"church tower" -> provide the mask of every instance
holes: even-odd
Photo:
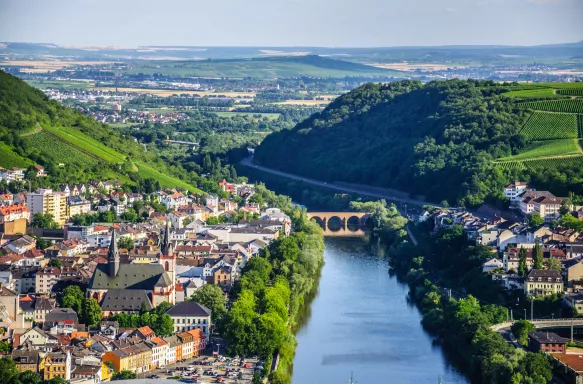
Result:
[[[120,262],[119,252],[117,242],[117,237],[115,229],[112,228],[112,235],[107,256],[108,264],[108,274],[110,278],[114,278],[118,274]]]
[[[160,262],[164,269],[168,274],[173,284],[175,284],[176,256],[174,252],[173,246],[170,240],[170,224],[168,220],[164,231],[164,235],[161,246],[161,254],[159,258]]]

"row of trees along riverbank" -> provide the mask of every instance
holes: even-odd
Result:
[[[490,326],[507,320],[507,308],[499,304],[517,303],[517,298],[508,296],[490,277],[482,273],[481,264],[493,256],[489,248],[469,242],[460,226],[445,228],[435,234],[430,234],[428,225],[422,223],[415,225],[409,224],[419,242],[417,247],[406,241],[390,245],[389,253],[391,270],[410,285],[410,297],[421,310],[423,327],[438,339],[444,348],[458,361],[458,365],[473,382],[497,384],[544,384],[553,377],[549,358],[540,353],[534,353],[515,348],[504,340],[502,336],[491,330]],[[458,299],[449,297],[441,287],[456,287]],[[550,311],[556,303],[540,302],[539,310]]]
[[[271,242],[258,256],[251,259],[244,268],[241,278],[235,285],[232,293],[236,297],[230,309],[221,320],[219,325],[228,347],[228,352],[233,355],[247,356],[256,355],[265,360],[263,373],[254,375],[253,383],[259,383],[268,372],[273,355],[279,354],[278,369],[270,373],[268,379],[273,384],[291,384],[291,372],[296,344],[295,336],[293,332],[304,307],[309,304],[307,298],[311,298],[317,287],[317,283],[323,264],[323,254],[324,246],[322,229],[314,222],[309,221],[303,209],[293,206],[290,197],[278,195],[260,186],[255,193],[270,205],[281,208],[292,218],[294,233],[286,238],[282,237]]]

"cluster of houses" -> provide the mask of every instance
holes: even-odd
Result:
[[[106,380],[114,372],[129,370],[140,373],[194,356],[204,350],[211,333],[211,311],[188,298],[208,283],[222,288],[226,296],[248,260],[256,255],[273,240],[291,233],[291,219],[281,210],[249,202],[255,188],[248,185],[226,186],[228,192],[243,199],[241,203],[208,195],[203,198],[175,190],[158,191],[148,197],[167,208],[159,213],[145,202],[139,213],[145,220],[140,223],[96,223],[89,225],[76,225],[69,221],[75,214],[99,212],[104,209],[113,211],[120,217],[128,205],[144,199],[143,195],[123,193],[115,182],[100,182],[87,184],[61,186],[58,191],[42,189],[24,194],[0,194],[0,328],[4,330],[2,337],[13,344],[13,357],[21,371],[29,369],[39,372],[46,380],[59,375],[67,380],[97,379]],[[58,308],[55,296],[70,284],[80,285],[87,297],[96,299],[101,308],[103,318],[108,319],[120,313],[137,314],[144,310],[150,310],[165,302],[172,306],[166,313],[173,319],[175,335],[159,338],[148,328],[125,330],[110,324],[97,332],[85,329],[71,308]],[[49,213],[63,229],[36,229],[27,226],[35,212]],[[205,221],[214,216],[230,216],[243,211],[242,220],[231,224],[208,225]],[[37,243],[40,237],[51,244],[39,250]],[[32,230],[36,236],[26,234]]]
[[[508,290],[517,289],[522,290],[529,295],[548,295],[566,292],[564,299],[569,306],[583,312],[583,294],[578,293],[583,286],[583,234],[571,229],[549,225],[560,218],[559,211],[565,199],[556,197],[547,191],[536,191],[523,182],[517,181],[505,187],[504,192],[522,219],[508,220],[497,216],[485,218],[463,210],[436,209],[432,212],[426,212],[420,216],[420,220],[432,222],[434,232],[447,226],[462,225],[469,240],[492,248],[492,258],[483,264],[482,270]],[[555,259],[560,263],[562,270],[534,269],[534,249],[537,242],[541,248],[544,260]],[[527,275],[518,277],[520,259],[519,254],[522,248],[526,253],[526,263]],[[539,214],[545,223],[536,227],[529,226],[526,219],[533,214]],[[575,217],[583,218],[583,207],[572,206],[568,208]]]

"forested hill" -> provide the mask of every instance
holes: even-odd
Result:
[[[446,199],[453,204],[476,205],[491,197],[500,196],[504,185],[510,178],[518,176],[520,171],[503,169],[494,161],[518,153],[530,142],[520,130],[533,112],[520,106],[514,99],[504,96],[505,92],[526,88],[516,84],[498,84],[488,81],[433,81],[425,85],[415,81],[403,81],[386,84],[366,84],[340,97],[321,112],[298,124],[294,129],[270,134],[255,151],[255,160],[265,166],[327,181],[342,181],[402,189],[426,197],[428,201],[439,202]]]
[[[198,175],[186,171],[178,164],[168,165],[153,152],[148,152],[131,138],[126,138],[115,130],[88,117],[77,111],[63,107],[55,101],[49,100],[45,94],[15,77],[0,71],[0,167],[30,167],[36,164],[44,165],[50,177],[42,180],[43,184],[74,183],[95,180],[117,179],[123,184],[130,186],[142,186],[147,183],[151,189],[158,182],[161,186],[182,188],[196,191],[196,185],[200,180]]]

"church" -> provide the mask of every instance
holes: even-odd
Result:
[[[129,294],[138,292],[127,292],[137,290],[144,291],[154,307],[163,302],[175,303],[175,281],[176,257],[169,239],[170,233],[169,223],[167,222],[161,247],[161,254],[157,263],[147,264],[128,264],[120,262],[116,231],[112,231],[111,240],[107,256],[107,264],[99,264],[95,270],[87,288],[87,297],[96,298],[101,304],[109,291],[116,290],[116,297],[125,292]]]

